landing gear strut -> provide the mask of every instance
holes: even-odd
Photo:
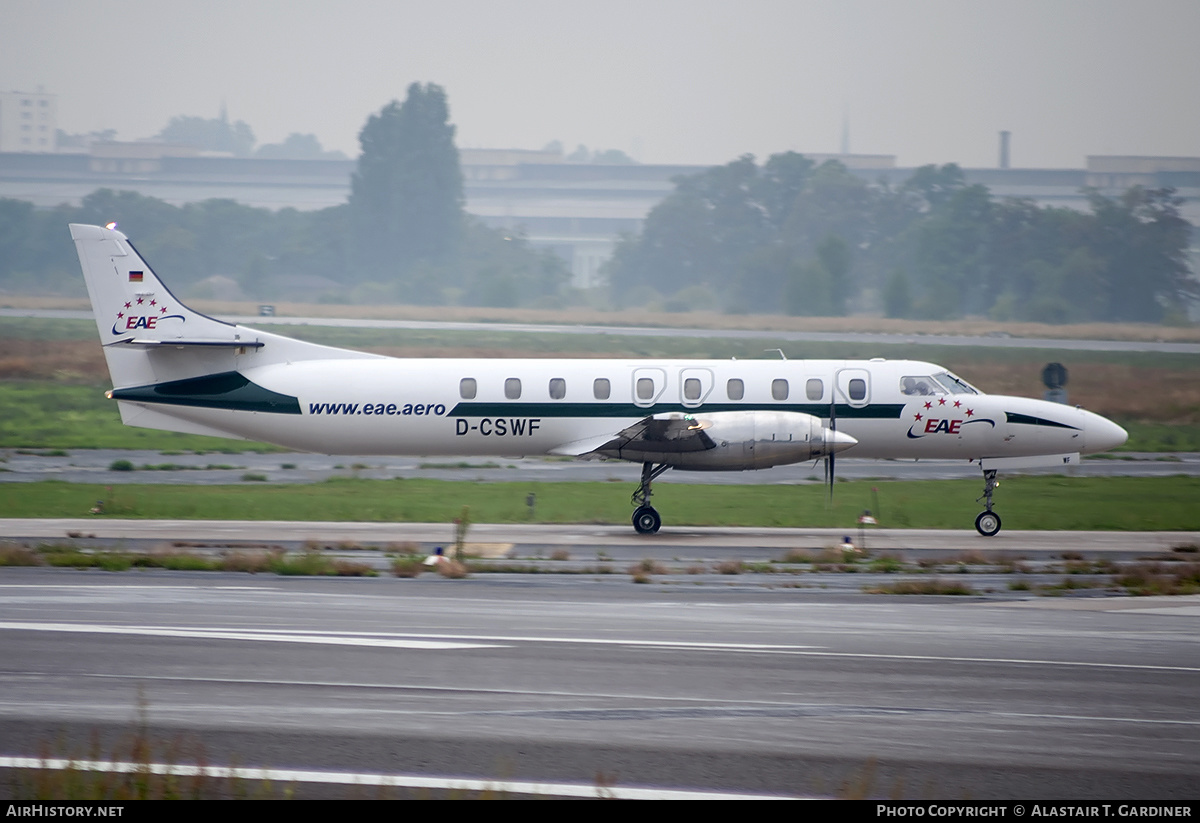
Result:
[[[636,531],[640,534],[654,534],[661,528],[661,518],[657,511],[649,503],[652,492],[651,484],[654,479],[670,468],[670,464],[661,464],[656,466],[649,462],[645,462],[642,467],[641,480],[638,488],[631,497],[631,502],[636,508],[632,518],[632,523]]]
[[[992,500],[994,492],[999,484],[997,480],[997,470],[985,470],[983,471],[985,482],[984,494],[977,501],[984,499],[986,510],[978,515],[975,522],[975,527],[981,535],[989,537],[993,536],[1001,530],[1001,519],[992,509],[993,504]]]

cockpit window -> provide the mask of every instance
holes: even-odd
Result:
[[[945,389],[931,376],[924,375],[920,376],[903,376],[900,381],[900,387],[903,394],[909,396],[932,396],[946,394]]]
[[[942,372],[935,375],[935,379],[948,389],[949,393],[954,394],[979,394],[979,391],[972,386],[956,376],[949,372]]]

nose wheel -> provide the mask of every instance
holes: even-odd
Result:
[[[978,515],[975,521],[975,527],[982,536],[989,537],[996,535],[1001,530],[1001,518],[993,510],[993,494],[998,485],[997,470],[984,470],[985,487],[983,495],[975,501],[985,500],[986,510]]]
[[[978,515],[975,522],[975,527],[980,534],[987,537],[993,536],[999,532],[1001,528],[1001,519],[997,514],[991,511],[985,511]]]

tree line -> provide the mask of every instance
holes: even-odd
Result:
[[[1193,228],[1179,213],[1180,200],[1171,189],[1132,189],[1116,199],[1088,191],[1089,212],[1039,206],[1028,200],[997,200],[984,185],[969,185],[957,165],[925,166],[899,186],[863,181],[834,160],[819,165],[791,151],[758,163],[750,156],[675,180],[675,191],[650,211],[638,236],[622,238],[607,266],[607,294],[589,300],[621,308],[834,315],[858,312],[924,319],[985,316],[998,320],[1164,322],[1185,318],[1187,302],[1200,296],[1187,256]],[[0,291],[82,295],[74,249],[65,240],[65,224],[118,222],[148,260],[183,290],[216,273],[235,278],[245,296],[263,300],[293,297],[299,279],[308,278],[305,297],[333,302],[559,307],[575,300],[566,263],[548,251],[534,250],[518,233],[490,230],[464,212],[463,179],[444,90],[435,85],[411,84],[404,102],[394,101],[369,118],[359,135],[361,150],[347,203],[320,211],[266,210],[218,199],[179,206],[129,192],[97,190],[78,205],[38,211],[24,201],[0,200]],[[215,129],[229,139],[246,130],[222,117]]]
[[[186,296],[211,296],[196,291],[197,283],[217,273],[234,279],[246,296],[258,299],[292,299],[301,287],[308,297],[327,302],[485,305],[489,306],[560,305],[571,276],[565,261],[550,252],[533,249],[520,234],[489,229],[465,213],[462,175],[444,90],[435,85],[411,84],[405,102],[394,101],[370,117],[359,135],[362,148],[347,204],[308,213],[289,208],[273,211],[220,198],[178,206],[128,191],[98,190],[85,197],[81,205],[38,210],[25,201],[0,199],[0,291],[47,294],[84,294],[73,246],[67,239],[67,223],[106,224],[114,219],[148,261]]]
[[[1179,215],[1180,200],[1171,189],[1131,189],[1118,199],[1087,191],[1089,211],[1042,207],[1027,199],[996,200],[984,185],[969,185],[956,165],[922,167],[900,186],[866,183],[834,160],[817,165],[797,153],[776,154],[759,166],[751,156],[676,180],[676,190],[649,213],[640,235],[622,240],[607,269],[613,298],[619,305],[828,316],[856,311],[923,319],[987,316],[994,319],[1049,322],[1110,321],[1160,322],[1185,318],[1187,302],[1200,296],[1186,256],[1194,227]]]

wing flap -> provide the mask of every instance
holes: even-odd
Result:
[[[583,439],[560,445],[549,450],[549,453],[554,455],[579,457],[596,451],[614,440],[613,435],[608,434],[600,436]]]

